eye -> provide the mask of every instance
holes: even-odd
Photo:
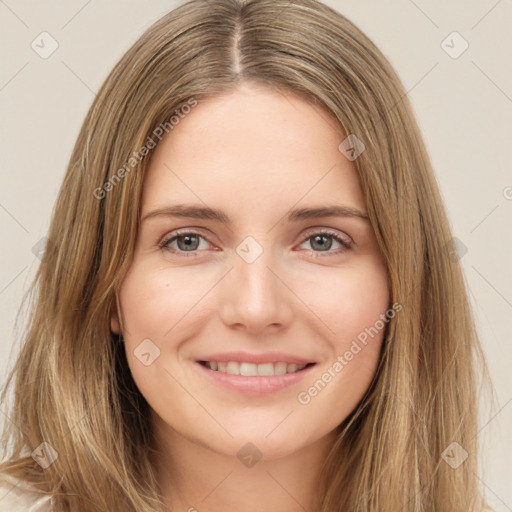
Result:
[[[181,232],[175,232],[171,235],[165,238],[158,244],[160,248],[188,257],[198,256],[202,249],[206,251],[207,247],[201,247],[201,241],[204,241],[207,245],[211,245],[204,236],[197,232],[191,231],[183,231]],[[322,230],[308,235],[304,240],[301,245],[309,242],[312,249],[310,249],[315,256],[324,256],[317,253],[327,253],[327,255],[340,254],[352,248],[352,243],[349,238],[345,239],[338,234],[327,230]],[[335,249],[337,243],[339,247],[336,250],[331,250],[334,242]]]
[[[327,255],[340,254],[352,248],[352,243],[350,239],[346,239],[336,233],[326,230],[322,230],[311,234],[300,244],[302,245],[309,242],[312,249],[313,253],[327,253]],[[333,246],[333,240],[335,245],[338,244],[338,250],[330,250]],[[320,254],[315,254],[315,256],[324,256]]]
[[[171,236],[165,238],[158,244],[160,248],[168,249],[172,252],[177,253],[191,253],[189,254],[182,254],[186,257],[190,257],[197,256],[196,252],[200,249],[202,239],[209,244],[209,243],[200,233],[189,231],[185,231],[183,232],[176,232]],[[176,241],[176,247],[172,246]]]

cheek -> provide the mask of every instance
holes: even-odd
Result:
[[[157,267],[151,267],[142,264],[133,267],[124,280],[119,293],[120,303],[123,316],[123,336],[128,364],[136,385],[154,409],[165,410],[169,403],[180,402],[186,405],[188,397],[172,377],[173,375],[181,382],[185,382],[185,387],[189,386],[177,365],[168,364],[179,355],[179,344],[188,338],[185,327],[190,316],[201,295],[196,286],[191,286],[190,279],[184,279],[179,272],[170,272]],[[179,337],[174,334],[179,330]]]
[[[142,264],[127,275],[120,290],[120,300],[124,321],[126,338],[130,338],[129,343],[135,343],[134,337],[151,338],[162,341],[172,342],[172,330],[176,327],[182,328],[186,323],[186,318],[193,310],[207,290],[205,280],[198,278],[191,280],[189,274],[175,271],[170,273],[168,269],[160,268],[146,268]]]
[[[378,365],[384,334],[390,318],[396,314],[390,310],[390,298],[385,267],[377,260],[368,260],[366,265],[341,269],[336,275],[329,273],[329,279],[324,279],[324,286],[314,291],[313,281],[305,281],[301,292],[310,296],[310,303],[315,313],[329,329],[329,336],[324,337],[329,346],[329,357],[323,363],[314,381],[307,383],[298,397],[298,401],[309,414],[313,414],[326,419],[326,424],[333,428],[343,421],[362,399],[373,379]]]
[[[183,373],[179,363],[182,356],[181,347],[200,332],[203,324],[212,312],[212,289],[218,279],[217,275],[212,276],[211,270],[194,268],[188,271],[184,269],[172,269],[158,265],[140,262],[131,269],[125,278],[119,291],[120,304],[123,315],[123,335],[128,362],[134,378],[140,390],[151,397],[161,393],[162,389],[175,385],[168,372],[172,373],[188,386],[194,385],[187,381],[187,375]]]
[[[342,350],[347,343],[367,328],[371,327],[389,307],[390,298],[387,279],[387,272],[380,260],[376,258],[361,258],[357,265],[348,265],[334,272],[332,268],[324,269],[309,277],[301,280],[302,284],[296,288],[301,297],[305,298],[308,306],[325,325],[325,330],[330,332],[329,341],[334,348]]]

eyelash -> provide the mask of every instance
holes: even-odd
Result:
[[[335,233],[325,229],[321,229],[318,231],[307,235],[299,245],[301,245],[308,240],[320,235],[331,237],[343,247],[335,251],[318,251],[310,250],[314,255],[314,257],[323,257],[326,255],[341,254],[348,250],[352,249],[353,244],[345,240]],[[177,231],[172,234],[172,236],[166,237],[157,245],[162,249],[166,249],[176,254],[182,255],[185,257],[198,257],[201,251],[196,250],[194,251],[183,251],[169,248],[168,245],[177,239],[184,236],[190,235],[199,237],[205,240],[207,239],[201,234],[197,232],[184,230],[185,231]]]

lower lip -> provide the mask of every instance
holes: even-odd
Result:
[[[298,383],[311,373],[316,364],[307,367],[297,372],[271,376],[249,376],[235,375],[212,370],[197,362],[195,362],[204,375],[214,383],[247,395],[259,396],[274,393]]]

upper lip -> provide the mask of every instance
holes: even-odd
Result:
[[[246,362],[256,364],[273,363],[284,362],[288,364],[299,364],[297,365],[313,363],[314,361],[292,355],[279,352],[269,352],[258,354],[254,354],[243,352],[225,352],[210,355],[198,358],[197,361],[204,361],[227,362],[233,361],[234,362]]]

